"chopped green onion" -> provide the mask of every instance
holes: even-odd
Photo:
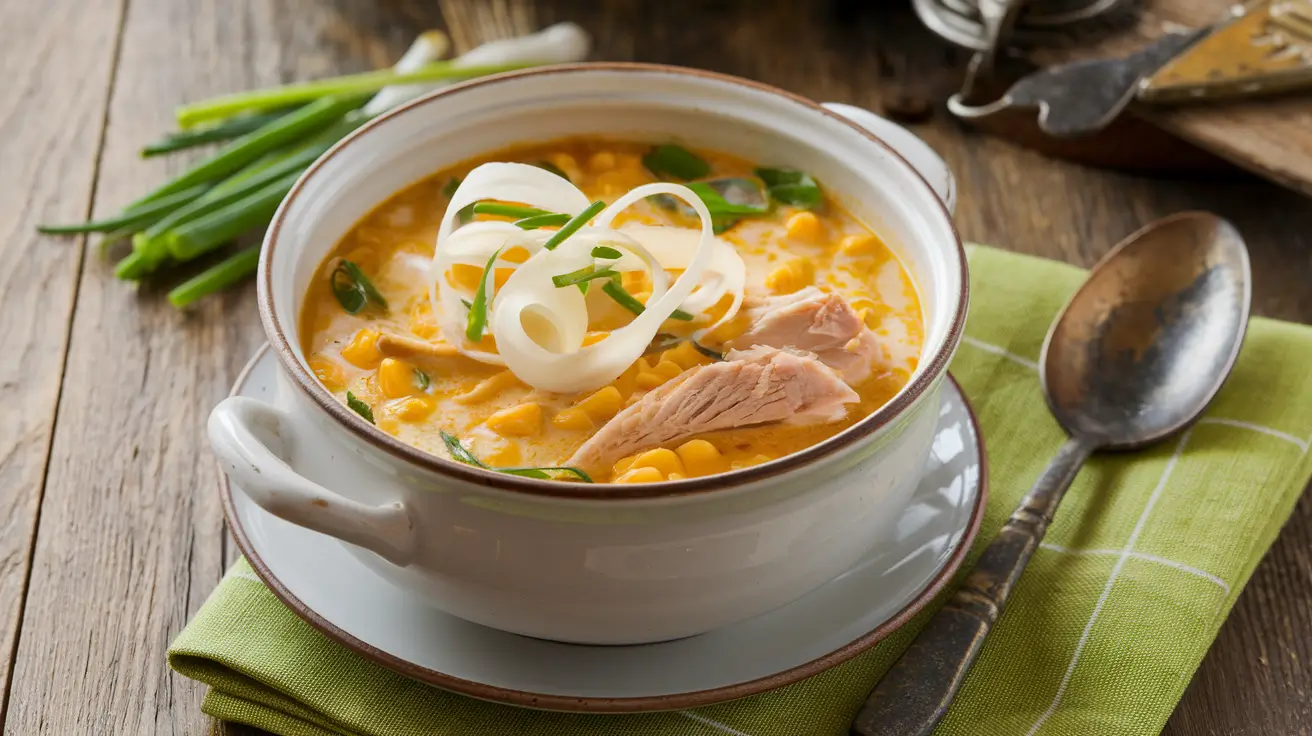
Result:
[[[486,465],[461,444],[458,438],[444,430],[439,432],[444,444],[455,461],[483,469],[512,475],[549,480],[553,479],[552,473],[563,473],[572,475],[584,482],[590,483],[594,482],[589,475],[580,469],[568,466],[526,467],[497,468]]]
[[[241,169],[265,153],[301,139],[334,123],[365,102],[363,97],[328,97],[305,106],[231,142],[209,157],[137,201],[141,203],[174,193],[198,184],[220,179]]]
[[[415,366],[414,371],[414,375],[416,386],[422,391],[427,391],[431,384],[431,380],[427,373]]]
[[[762,194],[758,200],[753,200],[748,193],[743,192],[743,183],[751,180],[733,179],[700,182],[691,182],[686,185],[703,201],[711,215],[760,215],[768,212],[768,203]],[[738,201],[731,201],[728,196],[733,196]]]
[[[268,224],[282,201],[299,177],[299,173],[294,173],[272,183],[251,194],[183,225],[169,232],[166,241],[169,252],[176,254],[179,261],[186,261],[211,250],[255,228]]]
[[[718,235],[725,232],[741,221],[742,217],[738,216],[717,216],[712,218],[712,230],[713,234]]]
[[[371,424],[375,424],[372,408],[369,404],[359,399],[352,392],[347,391],[346,397],[348,407]]]
[[[703,355],[715,361],[720,362],[725,361],[725,355],[718,351],[716,351],[701,344],[695,340],[688,340],[692,344],[693,348]]]
[[[477,342],[481,341],[487,321],[487,286],[489,274],[493,272],[495,263],[502,249],[498,248],[489,258],[480,279],[479,284],[467,315],[466,337],[471,342]]]
[[[393,69],[387,69],[274,87],[218,97],[179,107],[176,111],[177,122],[186,129],[206,121],[228,118],[243,112],[265,111],[318,100],[327,96],[348,95],[362,95],[375,92],[385,87],[477,77],[523,68],[531,64],[471,65],[461,66],[451,61],[430,63],[412,72],[399,72]]]
[[[561,473],[573,476],[582,482],[593,483],[593,479],[581,469],[571,466],[544,466],[542,467],[527,467],[489,468],[494,471],[506,474],[550,480],[556,479],[551,473]]]
[[[238,252],[178,286],[169,292],[168,299],[176,308],[184,308],[204,297],[222,290],[247,277],[257,269],[260,251],[260,247],[255,245]]]
[[[776,201],[803,209],[811,209],[818,205],[822,198],[822,192],[816,181],[809,175],[799,170],[779,168],[763,168],[755,169],[756,175],[764,181],[771,197]]]
[[[560,177],[567,181],[571,181],[570,177],[561,169],[547,160],[535,162],[533,165],[543,169]]]
[[[132,231],[148,226],[193,201],[205,193],[209,188],[208,184],[197,185],[128,209],[116,216],[97,221],[91,221],[75,225],[37,226],[38,232],[45,234],[72,234],[89,232]]]
[[[688,342],[701,354],[717,362],[721,362],[725,360],[724,354],[702,345],[692,338],[678,336],[666,333],[658,333],[657,338],[661,338],[660,341],[653,341],[644,352],[644,356],[665,351],[675,347],[681,343]]]
[[[615,276],[602,287],[603,292],[609,296],[621,306],[635,315],[641,315],[645,310],[645,306],[625,289]],[[676,310],[668,318],[683,321],[691,321],[695,316],[682,310]]]
[[[606,246],[597,246],[592,249],[591,256],[596,258],[616,260],[622,258],[622,253],[616,249]]]
[[[453,177],[447,181],[442,188],[441,193],[448,200],[452,198],[462,182],[461,177]]]
[[[477,202],[472,205],[472,212],[476,214],[507,217],[520,219],[552,214],[548,211],[536,208],[492,202]]]
[[[594,202],[563,225],[542,245],[545,250],[552,250],[584,226],[594,217],[604,209],[606,204],[599,200]]]
[[[456,461],[467,464],[486,469],[491,469],[465,448],[455,436],[440,429],[440,436],[449,452]]]
[[[687,184],[703,202],[712,218],[712,231],[718,235],[731,228],[745,216],[757,216],[769,213],[769,200],[760,181],[749,178],[734,177],[695,182]],[[696,210],[679,198],[666,194],[658,194],[649,198],[659,207],[689,219],[697,217]]]
[[[710,173],[711,167],[705,160],[678,145],[666,144],[657,146],[642,157],[643,164],[651,173],[659,178],[669,176],[686,181],[703,178]]]
[[[330,275],[330,287],[335,297],[344,310],[349,314],[355,315],[372,305],[384,314],[388,312],[388,303],[355,262],[343,259],[337,265]]]
[[[619,274],[608,266],[597,270],[594,266],[587,266],[572,272],[553,276],[552,281],[557,288],[562,288],[572,285],[580,285],[593,280],[605,278],[611,278]]]
[[[253,131],[286,114],[287,109],[268,113],[237,116],[203,128],[175,132],[145,146],[141,152],[141,158],[147,158],[211,143],[226,141]]]
[[[571,217],[567,214],[561,213],[549,213],[528,217],[518,220],[514,224],[524,230],[531,230],[543,227],[558,227],[567,223]]]

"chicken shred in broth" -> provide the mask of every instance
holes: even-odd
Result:
[[[915,288],[903,267],[882,240],[808,177],[713,152],[597,138],[579,138],[511,149],[439,173],[400,191],[355,225],[330,254],[312,280],[301,317],[302,346],[311,368],[330,393],[385,432],[434,455],[528,476],[573,481],[637,483],[700,477],[766,462],[817,444],[872,413],[903,388],[918,363],[924,324]],[[522,162],[566,178],[589,199],[610,203],[636,188],[656,182],[706,181],[695,193],[708,204],[719,239],[733,247],[728,261],[745,265],[741,308],[733,316],[730,292],[697,315],[677,312],[663,322],[646,351],[613,379],[578,392],[545,390],[542,383],[570,378],[517,375],[507,346],[504,366],[473,359],[460,350],[498,354],[498,335],[480,323],[501,314],[497,301],[520,263],[549,254],[500,245],[484,282],[484,267],[458,263],[441,273],[436,290],[457,289],[459,335],[444,328],[430,296],[430,265],[451,195],[472,170],[487,162]],[[582,350],[630,324],[643,304],[654,307],[661,293],[646,270],[620,269],[604,239],[595,263],[554,283],[587,306]],[[660,195],[639,201],[615,217],[611,226],[649,247],[644,234],[684,227],[692,240],[701,223],[691,209]],[[518,325],[549,351],[553,340],[568,340],[527,309]],[[508,222],[523,219],[512,206],[508,216],[462,211],[460,222]],[[569,217],[553,214],[532,234],[544,241]],[[748,212],[757,192],[768,205]],[[683,269],[667,269],[672,288]]]

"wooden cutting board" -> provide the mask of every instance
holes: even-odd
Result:
[[[1172,107],[1138,104],[1133,109],[1136,115],[1177,136],[1259,175],[1312,196],[1312,90],[1280,97]],[[1042,66],[1079,60],[1122,56],[1146,45],[1170,29],[1206,27],[1222,20],[1233,3],[1227,0],[1144,0],[1134,20],[1119,30],[1098,39],[1061,48],[1036,49],[1028,54],[1029,60]]]

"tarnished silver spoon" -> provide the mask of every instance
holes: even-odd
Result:
[[[1231,223],[1208,213],[1185,213],[1163,219],[1126,238],[1099,263],[1050,328],[1040,359],[1040,380],[1050,409],[1070,437],[984,552],[960,588],[930,621],[869,697],[850,730],[858,736],[917,736],[930,733],[946,712],[1032,554],[1042,540],[1064,494],[1091,453],[1104,450],[1132,450],[1157,442],[1193,423],[1217,393],[1237,358],[1247,325],[1251,299],[1251,277],[1246,245]]]

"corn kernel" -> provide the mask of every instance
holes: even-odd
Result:
[[[412,321],[409,327],[411,334],[425,340],[431,340],[440,334],[440,329],[435,323],[427,322]]]
[[[317,356],[308,360],[309,366],[321,383],[330,391],[336,391],[342,388],[345,382],[343,371],[337,364],[324,357]]]
[[[809,259],[795,258],[787,261],[782,265],[769,273],[765,280],[765,284],[774,294],[786,294],[793,293],[813,283],[815,274],[814,264]]]
[[[652,372],[640,372],[635,379],[635,385],[637,389],[649,391],[660,386],[668,380],[666,377]]]
[[[671,361],[662,360],[652,367],[652,372],[663,376],[668,380],[673,378],[681,374],[683,370],[681,366]]]
[[[786,229],[789,236],[800,239],[814,242],[820,239],[821,231],[821,224],[814,213],[807,211],[801,211],[790,216],[786,222]]]
[[[521,264],[528,260],[530,256],[529,252],[521,246],[515,246],[500,254],[499,259],[510,263]]]
[[[613,466],[613,474],[618,477],[631,469],[638,456],[636,455],[631,455],[618,460]]]
[[[611,418],[623,408],[623,398],[616,386],[605,386],[576,404],[575,407],[583,411],[594,421],[601,422]]]
[[[415,367],[406,361],[390,358],[384,358],[377,371],[377,379],[380,390],[386,398],[398,398],[421,393]]]
[[[571,181],[579,181],[582,172],[576,160],[570,153],[559,152],[548,154],[545,159],[565,173]]]
[[[876,253],[879,242],[875,235],[868,234],[850,235],[841,238],[839,245],[839,252],[848,256],[863,256]]]
[[[588,430],[592,429],[594,425],[591,419],[586,412],[578,408],[569,408],[557,413],[551,420],[553,425],[561,429],[576,430]]]
[[[664,448],[656,448],[639,454],[630,468],[635,469],[646,467],[652,467],[658,469],[663,476],[673,473],[684,473],[685,469],[679,456],[672,450]]]
[[[584,338],[582,344],[585,347],[598,343],[605,339],[610,335],[610,331],[598,331],[587,333]]]
[[[596,173],[608,170],[614,168],[617,162],[615,155],[608,151],[600,151],[591,155],[588,160],[588,167],[590,171]]]
[[[541,433],[542,425],[542,410],[539,404],[532,402],[528,402],[497,411],[486,420],[486,425],[491,429],[502,436],[525,437],[536,436]]]
[[[488,449],[484,443],[479,443],[478,456],[487,464],[493,467],[510,467],[522,464],[522,451],[516,442],[502,441]]]
[[[763,464],[774,459],[763,454],[758,454],[751,458],[733,462],[729,465],[732,470],[737,470]]]
[[[636,387],[636,378],[640,371],[639,367],[636,362],[628,368],[610,385],[618,391],[622,398],[626,399],[632,395]]]
[[[469,391],[454,397],[454,401],[459,404],[466,405],[476,404],[486,400],[515,384],[518,380],[512,371],[505,370],[486,378]]]
[[[500,290],[505,284],[514,272],[514,269],[506,268],[495,268],[492,279],[495,289]]]
[[[388,414],[398,420],[406,422],[416,422],[425,418],[435,410],[436,402],[432,397],[424,396],[413,396],[389,402],[386,408]]]
[[[643,467],[632,469],[616,478],[614,482],[618,484],[625,484],[659,482],[665,479],[660,471],[652,467]]]
[[[341,349],[341,356],[351,364],[363,369],[373,369],[379,365],[383,357],[377,346],[377,342],[380,335],[377,331],[365,328],[357,332],[350,343]]]
[[[670,481],[684,480],[686,477],[685,475],[678,473],[670,473],[666,479]]]
[[[718,449],[708,441],[701,439],[694,439],[680,445],[675,451],[683,463],[687,474],[692,477],[704,476],[722,472],[724,468],[724,460]]]
[[[400,424],[396,419],[389,417],[378,418],[376,425],[382,432],[396,436],[400,429]]]
[[[639,291],[649,290],[651,285],[650,280],[645,271],[626,271],[621,274],[621,283],[625,290],[631,293]]]
[[[447,281],[453,286],[469,291],[476,291],[480,283],[484,269],[477,266],[465,264],[454,264],[446,274]]]
[[[684,341],[675,347],[664,351],[660,355],[660,362],[671,362],[683,369],[688,369],[705,362],[706,358],[694,348],[691,341]]]
[[[408,326],[411,333],[423,339],[430,339],[439,333],[438,325],[433,317],[430,301],[425,297],[414,302],[409,309],[409,319]]]
[[[573,168],[577,168],[577,162],[571,154],[563,152],[556,152],[547,155],[545,158],[553,165],[563,170]]]

